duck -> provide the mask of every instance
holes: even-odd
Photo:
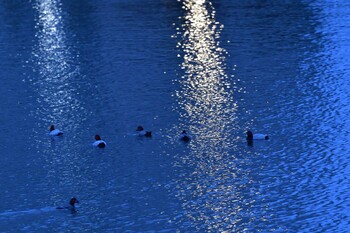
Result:
[[[189,142],[191,139],[191,137],[187,135],[187,134],[186,130],[183,130],[180,135],[179,139],[184,142]]]
[[[75,204],[79,203],[78,199],[74,197],[72,198],[71,198],[69,202],[69,206],[63,206],[65,207],[60,206],[55,208],[58,209],[67,209],[73,211],[71,212],[75,212],[76,211],[76,207]]]
[[[252,131],[247,131],[247,139],[248,141],[257,140],[268,140],[269,138],[270,137],[266,134],[253,134]]]
[[[63,132],[58,129],[56,129],[54,125],[50,125],[50,130],[49,128],[50,132],[49,135],[52,136],[59,136],[63,135]]]
[[[105,148],[107,144],[104,140],[101,139],[100,135],[95,135],[95,142],[93,144],[94,147]]]
[[[136,130],[138,134],[138,136],[151,137],[152,137],[152,132],[150,131],[145,131],[143,127],[142,126],[138,126],[136,129]]]

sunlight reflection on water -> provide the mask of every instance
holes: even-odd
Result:
[[[217,40],[220,35],[220,29],[212,17],[216,14],[212,9],[208,11],[204,3],[193,1],[187,1],[183,3],[188,14],[184,17],[184,23],[182,26],[184,30],[183,35],[183,40],[179,44],[183,51],[184,60],[181,66],[185,74],[180,81],[182,88],[177,94],[179,104],[184,111],[181,117],[191,122],[191,130],[196,136],[196,141],[211,139],[211,143],[215,142],[219,143],[226,140],[231,132],[237,127],[233,123],[235,119],[235,114],[237,106],[232,98],[232,94],[228,77],[225,71],[225,50],[219,46]]]
[[[47,1],[43,0],[36,3],[35,8],[38,12],[37,31],[36,36],[38,40],[38,46],[33,51],[34,61],[37,65],[39,78],[35,79],[34,84],[40,96],[36,101],[43,102],[43,109],[37,111],[44,111],[37,114],[43,117],[48,124],[52,122],[66,122],[67,125],[75,125],[70,123],[76,121],[72,116],[77,115],[81,116],[84,109],[81,104],[76,95],[80,95],[78,91],[72,84],[72,80],[79,75],[79,66],[73,64],[76,62],[70,51],[69,47],[66,43],[66,37],[61,15],[62,14],[59,1]]]
[[[79,99],[79,92],[81,87],[77,84],[77,80],[80,75],[77,57],[73,52],[71,47],[67,43],[65,29],[62,18],[62,12],[60,0],[37,0],[33,6],[37,13],[37,20],[36,31],[37,44],[33,49],[32,53],[33,57],[33,62],[37,76],[32,78],[33,86],[38,95],[37,100],[39,107],[34,110],[33,114],[37,119],[38,129],[44,130],[36,134],[37,136],[35,145],[38,152],[44,156],[46,161],[44,165],[47,170],[47,180],[57,180],[60,186],[53,189],[54,193],[49,194],[54,201],[67,199],[67,191],[73,195],[76,191],[76,185],[82,179],[77,164],[80,159],[74,148],[78,143],[74,139],[81,134],[80,126],[82,122],[89,116],[89,112],[84,108],[84,104]],[[64,132],[63,138],[50,139],[48,136],[48,125],[53,124]],[[49,186],[52,184],[46,183],[42,186]],[[60,193],[64,197],[58,197]],[[68,132],[74,133],[73,135]]]
[[[188,127],[196,138],[188,144],[191,152],[187,154],[183,154],[179,162],[180,166],[191,166],[193,171],[178,182],[178,196],[183,202],[184,214],[190,223],[196,230],[209,232],[224,231],[233,231],[238,229],[237,223],[243,221],[247,223],[240,225],[247,225],[249,221],[243,220],[253,216],[250,209],[255,199],[243,196],[247,186],[252,182],[248,174],[243,174],[237,163],[239,163],[236,157],[241,157],[237,143],[241,139],[233,134],[239,132],[241,128],[235,121],[237,117],[236,112],[238,107],[237,103],[233,98],[233,93],[225,65],[226,51],[219,45],[220,31],[224,28],[215,19],[215,11],[210,2],[202,1],[187,0],[182,3],[185,10],[182,28],[182,40],[178,45],[183,51],[183,61],[181,65],[184,75],[180,80],[181,88],[177,93],[178,103],[182,110],[181,115],[181,121],[184,127]]]

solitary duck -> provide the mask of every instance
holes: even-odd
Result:
[[[63,135],[63,132],[58,129],[55,129],[55,126],[53,125],[50,126],[50,131],[49,135],[52,136],[59,136]]]
[[[186,130],[183,130],[180,135],[180,140],[184,142],[189,142],[191,139],[189,135],[188,137]]]
[[[152,137],[152,132],[150,131],[145,131],[143,127],[142,126],[138,126],[136,130],[138,134],[138,136]]]
[[[248,141],[257,140],[268,140],[269,138],[270,137],[266,134],[253,134],[252,131],[247,131],[247,139]]]
[[[75,212],[76,210],[75,204],[79,203],[80,202],[76,199],[78,198],[72,197],[74,198],[71,198],[69,202],[69,206],[67,206],[61,207],[63,206],[56,207],[56,209],[67,209],[72,211]]]
[[[93,144],[94,147],[105,148],[107,144],[106,143],[105,141],[101,139],[100,135],[95,135],[95,140],[96,140]]]

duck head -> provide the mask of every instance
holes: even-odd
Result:
[[[50,125],[50,129],[49,127],[50,132],[54,130],[55,130],[55,126],[54,125]]]
[[[96,141],[101,140],[102,140],[100,136],[101,135],[95,135],[95,139]]]
[[[69,204],[74,207],[75,204],[80,202],[76,199],[78,198],[73,197],[72,199],[71,197]]]
[[[138,126],[136,130],[137,131],[143,131],[145,129],[141,126]]]
[[[253,140],[253,135],[252,131],[247,131],[247,140]]]

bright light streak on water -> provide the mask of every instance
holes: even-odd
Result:
[[[38,45],[33,51],[34,61],[38,66],[38,77],[34,79],[34,83],[40,96],[37,101],[43,104],[43,109],[37,109],[37,115],[41,116],[48,124],[52,123],[59,124],[66,123],[64,126],[73,124],[77,118],[72,116],[79,115],[79,119],[82,114],[76,114],[84,111],[76,95],[79,95],[79,93],[72,83],[79,74],[79,67],[75,64],[76,60],[73,56],[69,47],[66,43],[66,37],[62,20],[62,14],[59,0],[50,1],[48,0],[38,0],[34,6],[38,13],[37,30],[36,36],[38,40]]]
[[[207,4],[201,1],[185,1],[183,5],[186,11],[186,15],[182,26],[183,32],[183,41],[179,42],[179,46],[182,47],[184,60],[181,66],[185,74],[180,82],[183,88],[177,93],[180,105],[185,111],[183,117],[192,122],[192,126],[191,130],[199,137],[195,140],[204,140],[207,138],[218,143],[227,137],[230,132],[234,128],[235,112],[237,107],[232,98],[232,93],[229,88],[230,86],[225,69],[225,50],[219,46],[219,41],[221,26],[214,20],[215,12],[209,4],[207,10]]]
[[[190,153],[181,155],[180,166],[190,166],[194,170],[184,180],[178,181],[178,197],[182,200],[186,218],[183,224],[190,224],[196,231],[211,232],[235,231],[248,226],[251,218],[261,215],[252,210],[255,200],[256,191],[248,187],[254,182],[248,174],[242,174],[240,166],[247,161],[240,161],[236,158],[242,156],[236,143],[242,143],[242,139],[232,134],[240,132],[241,127],[236,122],[237,101],[232,98],[234,94],[230,86],[232,82],[229,78],[225,64],[226,52],[220,45],[220,32],[225,27],[215,20],[215,11],[211,3],[207,1],[188,0],[183,2],[184,15],[182,28],[182,40],[178,45],[183,51],[183,61],[181,65],[184,75],[180,81],[181,89],[177,94],[178,100],[183,112],[181,116],[184,127],[188,126],[195,139],[189,143]]]
[[[62,12],[60,0],[37,0],[33,6],[36,11],[37,15],[36,35],[37,43],[32,52],[33,56],[34,72],[37,76],[30,78],[33,84],[33,88],[38,95],[37,99],[38,107],[33,111],[33,115],[37,120],[38,128],[40,132],[37,136],[35,146],[39,155],[44,157],[45,162],[43,165],[47,170],[47,180],[56,180],[61,185],[53,189],[54,193],[49,194],[53,202],[56,200],[65,200],[76,194],[78,185],[83,179],[78,165],[81,160],[79,151],[80,143],[79,139],[86,131],[81,126],[87,118],[89,114],[79,96],[81,91],[85,86],[81,86],[81,77],[79,70],[78,56],[74,54],[74,50],[69,45],[67,36],[65,32],[66,29],[62,19],[63,12]],[[57,128],[61,129],[64,133],[63,138],[53,139],[48,138],[48,125],[55,124]],[[50,187],[51,183],[46,183],[42,186]],[[85,141],[87,147],[90,141]]]

